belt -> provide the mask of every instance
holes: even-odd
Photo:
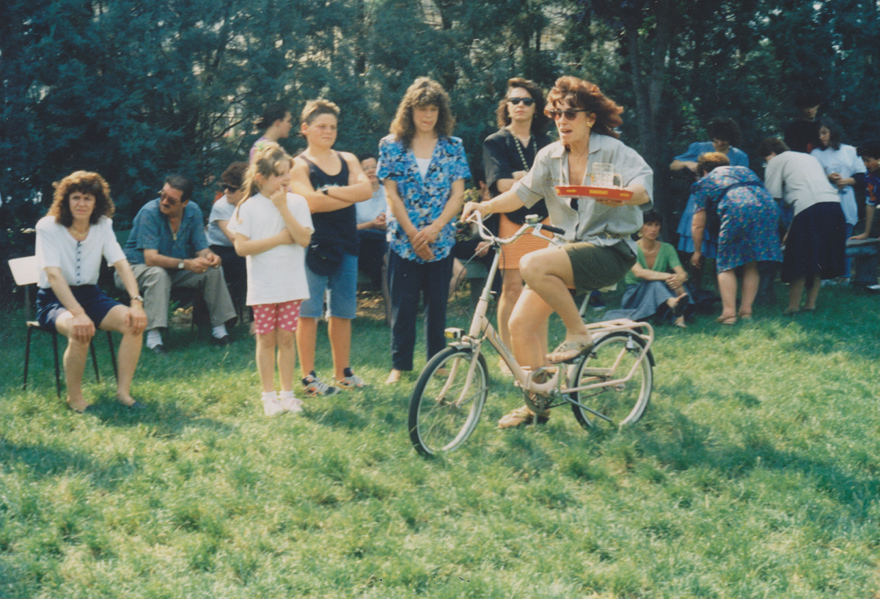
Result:
[[[592,236],[601,239],[611,239],[624,240],[629,238],[631,234],[618,234],[606,232],[603,231],[599,233]]]

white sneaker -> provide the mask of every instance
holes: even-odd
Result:
[[[298,398],[291,392],[289,395],[282,392],[279,402],[284,411],[295,413],[301,413],[303,410],[302,406],[303,404],[302,400]]]
[[[264,414],[267,416],[275,416],[283,413],[285,410],[278,398],[276,393],[265,394],[261,397],[264,409]]]

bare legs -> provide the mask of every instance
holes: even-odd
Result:
[[[282,391],[292,391],[296,357],[294,333],[281,329],[277,329],[271,333],[263,335],[257,335],[256,348],[256,361],[264,394],[275,391],[274,381],[275,361],[277,346],[277,364]]]
[[[528,350],[522,347],[522,351],[539,352],[542,346],[534,335],[540,335],[541,331],[546,331],[546,320],[551,312],[557,312],[566,329],[566,342],[590,342],[591,336],[568,289],[574,287],[573,272],[570,260],[564,250],[557,248],[549,248],[529,253],[520,260],[520,271],[529,288],[524,291],[516,305],[510,323],[511,336],[515,338],[522,334],[529,335],[524,326],[535,326],[535,331],[531,334],[535,349]],[[536,311],[534,315],[525,315],[519,305],[528,294],[527,303]],[[534,360],[530,360],[521,364],[539,366],[543,364],[543,358],[539,363]],[[546,306],[541,306],[531,297],[534,293]],[[514,341],[514,348],[522,342]]]
[[[722,302],[722,313],[718,321],[727,324],[735,322],[737,315],[736,307],[737,281],[735,270],[732,269],[718,273],[718,281]],[[757,262],[752,261],[744,265],[741,305],[738,316],[745,318],[751,317],[753,304],[757,294],[760,278]]]
[[[800,300],[805,286],[806,278],[800,278],[791,282],[789,286],[789,299],[788,306],[783,313],[789,314],[800,311]],[[815,310],[816,302],[821,284],[821,275],[817,274],[813,276],[812,285],[807,291],[806,299],[804,309],[810,311]]]
[[[330,340],[334,371],[335,380],[342,381],[345,377],[344,369],[349,366],[351,341],[351,320],[337,317],[331,316],[328,323],[328,335]]]
[[[553,312],[553,308],[532,290],[526,287],[513,309],[510,321],[510,332],[512,340],[511,348],[518,364],[523,367],[529,367],[535,370],[547,364],[545,347],[547,342],[547,330],[549,317]],[[543,333],[543,343],[540,338]]]
[[[760,276],[757,262],[753,261],[744,265],[743,282],[741,298],[741,304],[739,312],[739,317],[750,317],[752,314],[753,304],[757,294],[760,281]]]
[[[130,394],[130,388],[142,348],[142,334],[134,334],[126,319],[127,307],[118,304],[109,311],[99,326],[101,330],[118,332],[123,335],[119,347],[117,365],[117,385],[116,398],[121,404],[131,406],[135,401]],[[72,336],[71,315],[68,311],[56,320],[56,327],[58,332],[68,338],[68,345],[65,351],[63,360],[68,394],[67,401],[71,408],[81,413],[89,406],[82,393],[82,379],[88,355],[89,344],[76,341]]]
[[[335,376],[338,381],[345,378],[344,369],[349,366],[351,341],[351,320],[331,316],[328,325],[328,334],[331,346]],[[302,373],[304,377],[309,375],[315,368],[315,352],[317,337],[317,329],[318,323],[316,318],[300,317],[296,334],[296,344],[299,354]]]
[[[315,368],[315,356],[317,337],[317,318],[299,316],[296,334],[296,344],[299,355],[300,364],[303,377],[308,376]]]
[[[513,348],[509,322],[514,310],[514,307],[523,291],[523,282],[519,270],[505,270],[504,275],[502,289],[498,304],[498,314],[497,318],[500,337],[507,347]],[[548,320],[544,319],[542,330],[537,332],[541,335],[541,355],[546,355],[548,351]]]

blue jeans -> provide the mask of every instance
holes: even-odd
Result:
[[[391,316],[392,340],[392,367],[397,370],[408,371],[413,370],[413,357],[416,334],[416,324],[420,295],[424,298],[425,305],[425,326],[427,355],[428,359],[443,349],[446,344],[444,333],[446,322],[446,314],[453,259],[451,255],[434,262],[420,263],[404,259],[391,250],[389,257],[390,289],[392,311]]]

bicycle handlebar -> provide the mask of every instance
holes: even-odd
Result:
[[[544,239],[559,246],[568,241],[564,236],[566,232],[565,230],[555,226],[542,224],[541,222],[527,222],[522,225],[518,231],[511,236],[506,238],[501,238],[496,236],[484,225],[481,213],[475,210],[464,223],[475,223],[478,227],[480,236],[483,240],[488,241],[498,245],[507,245],[513,243],[531,229],[534,236]],[[540,233],[544,230],[554,233],[557,237],[552,238]]]

